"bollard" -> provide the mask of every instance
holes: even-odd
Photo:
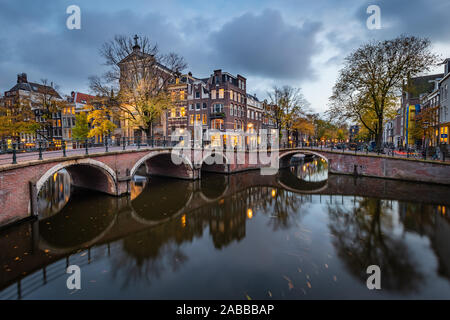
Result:
[[[85,154],[88,155],[89,154],[88,151],[88,141],[89,140],[85,139]]]
[[[43,142],[39,141],[39,146],[38,150],[39,152],[39,156],[38,160],[43,160],[42,153],[42,143]]]
[[[137,149],[140,149],[140,141],[141,143],[140,139],[141,139],[139,135],[137,141]]]
[[[104,139],[105,143],[105,152],[107,153],[109,151],[108,148],[108,139],[107,141],[108,137],[106,135],[105,137],[105,141]]]
[[[17,149],[16,143],[13,143],[13,153],[12,164],[17,164],[16,147]]]
[[[126,146],[126,139],[124,136],[122,139],[123,143],[122,141],[122,149],[125,150]]]
[[[66,144],[64,140],[62,143],[63,158],[64,157],[66,157]]]

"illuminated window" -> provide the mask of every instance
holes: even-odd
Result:
[[[207,123],[207,115],[205,114],[203,114],[203,120],[202,122],[205,126]]]
[[[171,110],[171,117],[176,117],[176,110],[177,109],[173,108]]]
[[[219,129],[219,130],[223,128],[223,120],[221,119],[215,119],[211,121],[211,128],[214,129]]]
[[[224,89],[219,89],[219,99],[223,99],[224,97]]]
[[[211,99],[215,99],[216,97],[216,90],[211,90]]]
[[[185,98],[185,92],[184,91],[180,91],[180,100],[184,100]]]
[[[194,115],[191,114],[190,117],[190,124],[193,125],[194,123]]]
[[[181,107],[180,109],[180,113],[181,117],[185,117],[186,116],[186,112],[185,107]]]
[[[196,117],[196,123],[200,123],[201,116],[199,115],[201,114],[197,114]]]

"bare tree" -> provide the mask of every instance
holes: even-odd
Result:
[[[301,92],[301,88],[295,88],[285,85],[287,86],[279,87],[275,86],[268,94],[270,101],[270,105],[269,116],[277,126],[279,133],[280,138],[282,134],[282,129],[290,130],[296,120],[301,116],[305,116],[309,109],[309,104]]]
[[[344,66],[340,71],[339,77],[334,87],[329,113],[332,118],[351,119],[359,122],[375,135],[377,147],[380,148],[382,143],[383,123],[387,113],[392,112],[392,106],[396,97],[400,95],[405,80],[420,73],[430,71],[431,67],[438,61],[438,56],[431,52],[429,39],[403,35],[394,39],[369,43],[365,44],[346,57]]]
[[[148,37],[144,36],[131,38],[126,36],[116,35],[114,39],[103,44],[100,53],[109,69],[102,77],[94,76],[90,77],[90,88],[96,95],[106,97],[111,103],[111,92],[119,92],[114,99],[115,118],[126,120],[132,125],[148,135],[153,135],[153,124],[159,120],[163,112],[172,105],[172,100],[167,89],[168,85],[187,67],[185,59],[174,53],[161,54],[157,46],[151,43]]]
[[[49,83],[47,79],[41,79],[41,83],[36,87],[38,99],[31,102],[33,109],[35,109],[39,118],[38,125],[39,123],[39,128],[36,132],[38,136],[52,143],[54,138],[55,131],[55,127],[61,127],[61,119],[54,116],[61,112],[61,111],[67,104],[57,92],[58,88],[53,82]]]

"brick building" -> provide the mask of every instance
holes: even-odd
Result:
[[[17,103],[29,105],[35,117],[36,122],[41,125],[36,134],[20,133],[20,140],[25,143],[35,142],[36,140],[46,142],[46,143],[59,145],[63,139],[62,114],[61,110],[57,105],[64,100],[54,87],[52,82],[49,86],[45,83],[40,84],[28,81],[26,72],[17,75],[17,83],[10,90],[5,92],[4,101],[6,107],[14,107]]]
[[[443,63],[445,67],[445,72],[443,77],[439,83],[439,93],[440,99],[438,115],[439,121],[438,135],[439,144],[442,150],[446,152],[449,157],[450,155],[449,139],[450,123],[450,97],[449,93],[450,81],[450,59],[446,59]]]
[[[420,113],[421,107],[421,96],[431,94],[435,87],[435,81],[443,78],[443,74],[437,74],[412,78],[411,78],[406,85],[403,91],[401,101],[402,131],[402,138],[401,145],[405,147],[412,147],[420,142],[412,135],[410,128],[415,125],[416,115]]]

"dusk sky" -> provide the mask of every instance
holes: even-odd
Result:
[[[129,35],[145,35],[158,44],[162,53],[175,52],[183,56],[189,65],[185,72],[191,71],[197,77],[208,77],[216,68],[235,74],[239,73],[247,78],[247,92],[254,93],[262,100],[273,85],[301,87],[306,98],[316,112],[322,112],[326,109],[331,90],[346,55],[363,43],[375,39],[388,39],[403,34],[429,37],[433,43],[433,49],[444,58],[450,57],[450,37],[449,0],[321,0],[311,1],[295,0],[281,1],[259,0],[223,1],[219,0],[171,1],[113,1],[109,0],[73,1],[0,0],[0,90],[2,94],[15,85],[17,73],[27,72],[29,81],[38,82],[44,78],[57,84],[62,94],[68,94],[73,90],[89,93],[88,77],[106,71],[98,51],[104,41],[111,40],[116,34]],[[66,8],[70,5],[78,5],[81,10],[81,30],[69,30],[66,26],[67,17]],[[369,30],[365,23],[369,16],[366,12],[368,5],[378,5],[381,10],[381,30]]]

